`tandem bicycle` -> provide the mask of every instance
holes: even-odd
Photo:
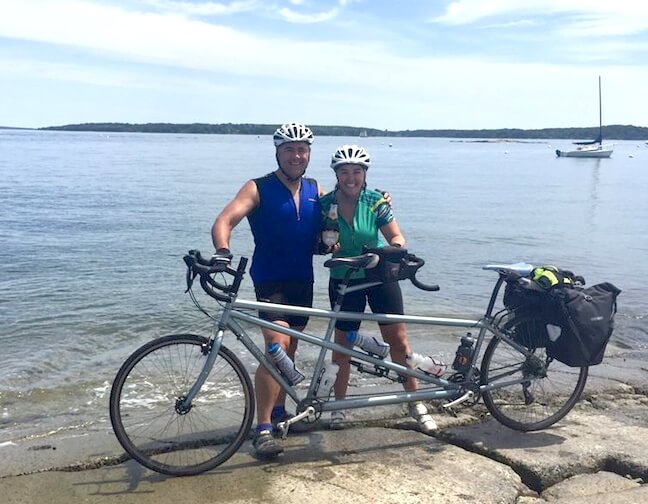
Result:
[[[521,431],[532,431],[547,428],[564,417],[577,403],[586,384],[588,367],[569,367],[548,356],[542,342],[547,330],[539,315],[525,310],[496,309],[496,300],[503,285],[529,275],[534,266],[524,263],[483,266],[498,274],[484,315],[478,320],[428,316],[341,312],[341,303],[345,293],[380,283],[375,279],[356,286],[347,286],[349,276],[340,284],[337,299],[332,310],[292,306],[241,299],[237,296],[247,268],[247,258],[241,257],[236,267],[217,257],[205,258],[194,249],[183,257],[187,267],[187,289],[196,305],[215,322],[213,335],[177,334],[158,338],[141,346],[123,363],[113,382],[110,398],[110,417],[116,437],[127,453],[147,468],[167,475],[193,475],[215,468],[230,458],[252,434],[255,406],[253,386],[248,371],[239,358],[224,342],[234,337],[260,366],[264,366],[296,405],[296,415],[277,425],[285,438],[294,422],[316,423],[324,412],[424,401],[443,401],[442,407],[473,405],[482,400],[492,417],[509,428]],[[465,328],[476,333],[466,360],[439,377],[363,351],[338,344],[333,339],[335,323],[337,319],[416,324]],[[402,383],[409,377],[417,378],[419,385],[418,391],[364,392],[338,400],[331,396],[318,394],[318,387],[326,362],[326,356],[332,350],[350,356],[353,367],[382,379]],[[299,389],[283,376],[249,334],[249,327],[266,327],[319,348],[312,371]],[[291,329],[260,318],[257,310],[280,312],[328,320],[327,329],[321,336]],[[380,260],[377,254],[369,252],[352,258],[332,258],[323,263],[327,268],[345,264],[351,271],[374,268]],[[423,283],[415,277],[425,260],[408,253],[404,259],[408,279],[418,288],[429,291],[438,290],[438,286]],[[199,304],[191,288],[196,278],[203,290],[221,306],[215,316]]]

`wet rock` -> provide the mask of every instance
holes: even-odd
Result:
[[[626,490],[641,487],[641,483],[637,481],[621,476],[617,474],[604,471],[600,471],[592,474],[583,474],[577,475],[562,481],[542,492],[542,497],[549,501],[554,501],[566,498],[592,496],[602,494],[620,493]]]

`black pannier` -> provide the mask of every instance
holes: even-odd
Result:
[[[554,288],[549,291],[545,311],[545,316],[548,323],[559,326],[561,330],[559,337],[547,345],[547,354],[552,357],[570,366],[578,367],[600,364],[603,358],[606,346],[612,334],[614,326],[614,316],[616,312],[616,299],[621,291],[614,285],[606,282],[586,288]]]
[[[621,290],[609,283],[602,283],[583,289],[584,279],[564,270],[550,267],[535,269],[531,276],[535,279],[525,277],[508,280],[505,289],[503,302],[508,309],[539,316],[545,323],[545,330],[540,330],[536,325],[531,332],[522,327],[520,332],[525,334],[527,339],[532,333],[534,337],[531,342],[536,347],[547,347],[547,355],[572,367],[590,366],[601,363],[605,349],[613,331],[614,316],[616,312],[616,299]],[[551,284],[544,283],[548,271],[549,276],[553,275]],[[558,326],[551,331],[546,331],[546,325]],[[514,335],[516,340],[529,345],[529,341],[520,341],[519,335]]]
[[[512,335],[512,337],[517,343],[521,344],[530,349],[535,348],[546,348],[549,342],[549,337],[546,324],[543,320],[534,318],[515,324],[515,331]]]
[[[376,267],[365,270],[367,280],[375,281],[379,281],[383,283],[389,283],[410,278],[422,264],[420,261],[412,261],[409,259],[415,256],[408,253],[407,249],[393,246],[384,246],[386,247],[370,248],[363,250],[364,253],[372,253],[379,256],[379,261]]]

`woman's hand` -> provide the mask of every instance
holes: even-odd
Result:
[[[341,246],[340,246],[339,242],[329,247],[328,246],[325,253],[328,254],[330,253],[331,254],[335,253],[340,250]]]
[[[316,253],[319,255],[324,255],[331,254],[336,252],[340,249],[340,245],[339,242],[333,245],[329,246],[320,241],[318,244]]]

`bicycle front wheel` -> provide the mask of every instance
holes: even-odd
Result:
[[[249,435],[254,413],[253,387],[249,375],[240,361],[229,349],[221,345],[216,359],[203,385],[189,407],[182,407],[181,402],[202,371],[206,360],[207,338],[195,335],[171,335],[154,340],[135,351],[120,368],[113,383],[110,399],[110,417],[115,434],[124,449],[135,459],[148,468],[167,475],[193,475],[212,469],[232,456]]]
[[[548,340],[546,323],[534,316],[520,316],[508,321],[502,330],[515,341],[531,351],[531,356],[526,356],[502,339],[495,337],[491,340],[484,354],[481,367],[481,384],[492,387],[483,392],[484,403],[494,418],[504,425],[516,430],[529,431],[544,429],[562,419],[574,406],[580,397],[586,383],[588,374],[588,367],[572,368],[547,356],[545,345]]]

